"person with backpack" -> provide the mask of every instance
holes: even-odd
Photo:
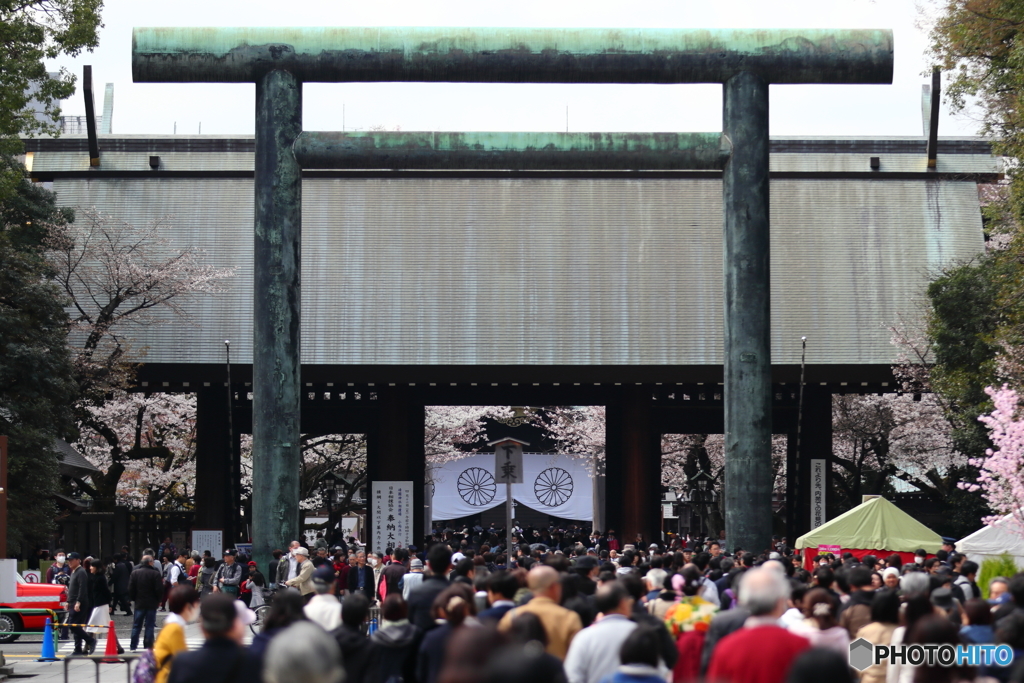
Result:
[[[172,562],[167,571],[167,575],[171,590],[178,585],[190,585],[188,573],[184,565],[188,557],[188,553],[184,550],[179,552],[177,558]]]
[[[218,569],[213,584],[215,592],[222,592],[233,598],[238,598],[240,590],[240,586],[243,579],[243,571],[241,565],[236,562],[236,551],[232,549],[227,549],[224,554],[224,563]]]

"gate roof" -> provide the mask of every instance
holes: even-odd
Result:
[[[305,365],[589,365],[716,366],[722,363],[722,220],[720,179],[716,173],[511,174],[351,172],[307,172],[303,194],[302,360]],[[774,364],[799,364],[801,336],[807,336],[809,365],[889,365],[895,356],[887,327],[901,315],[914,317],[929,277],[955,260],[971,258],[984,248],[976,181],[996,179],[1001,169],[984,144],[974,140],[942,140],[938,171],[926,172],[922,139],[774,140],[772,162],[772,351]],[[103,165],[91,170],[75,139],[31,141],[33,175],[53,182],[61,204],[97,208],[118,218],[140,223],[172,215],[171,243],[203,248],[211,265],[238,267],[225,292],[197,298],[185,305],[197,325],[155,325],[138,330],[135,345],[148,347],[147,364],[223,363],[223,339],[231,339],[233,361],[251,363],[252,323],[253,196],[251,138],[180,138],[169,140],[120,136],[102,142]],[[148,170],[150,154],[162,155],[159,171]],[[881,170],[871,171],[868,156],[881,156]]]

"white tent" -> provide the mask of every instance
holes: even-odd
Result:
[[[969,560],[975,561],[980,565],[985,559],[996,558],[1007,552],[1013,558],[1018,566],[1024,566],[1024,529],[1021,529],[1020,524],[1012,515],[1008,515],[995,523],[984,527],[957,542],[957,551],[966,554]]]

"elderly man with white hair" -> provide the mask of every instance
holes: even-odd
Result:
[[[300,547],[294,550],[294,554],[298,563],[298,571],[295,577],[286,581],[285,585],[289,587],[298,589],[307,604],[314,594],[314,588],[312,579],[314,571],[314,566],[309,560],[309,552],[306,548]]]
[[[791,632],[779,625],[778,620],[786,610],[791,587],[784,573],[773,567],[764,566],[746,571],[740,582],[739,604],[750,613],[742,628],[719,641],[712,652],[706,678],[721,683],[784,683],[793,660],[811,645],[808,640]]]
[[[714,616],[707,633],[701,655],[700,671],[702,676],[706,674],[709,665],[712,652],[719,641],[730,634],[742,628],[751,613],[741,604],[728,610],[721,611]],[[763,564],[762,568],[776,573],[785,577],[785,566],[779,561],[768,561]],[[738,586],[734,591],[739,592]]]
[[[290,683],[294,681],[305,683],[342,683],[346,679],[340,650],[336,642],[326,632],[309,622],[300,621],[293,624],[273,638],[267,650],[264,661],[263,682],[268,683]]]

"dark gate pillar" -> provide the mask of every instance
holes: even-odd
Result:
[[[228,447],[228,430],[226,389],[220,385],[202,388],[197,391],[196,441],[195,527],[202,529],[226,529],[228,521],[229,497],[225,494],[230,488],[231,459]],[[225,544],[230,539],[225,535]]]
[[[643,386],[622,387],[620,402],[607,406],[606,419],[606,510],[607,528],[615,530],[622,544],[634,543],[637,534],[643,534],[645,544],[660,539],[661,459],[660,436],[653,426],[651,389]]]
[[[418,548],[423,548],[425,467],[425,420],[424,405],[413,397],[408,387],[381,387],[377,392],[377,420],[375,430],[368,433],[367,467],[369,478],[367,489],[368,496],[372,496],[372,482],[377,481],[411,481],[413,496],[413,542]],[[368,499],[367,516],[368,542],[374,541],[376,530],[372,528],[372,510]]]
[[[256,85],[255,174],[254,334],[253,363],[253,555],[260,567],[268,566],[273,549],[299,537],[300,409],[300,290],[301,170],[292,153],[292,144],[301,131],[301,82],[287,71],[273,70],[259,78]]]
[[[802,434],[798,456],[792,448],[791,461],[796,464],[789,477],[788,488],[793,490],[793,520],[789,525],[792,535],[789,539],[791,548],[798,537],[810,531],[812,506],[811,495],[812,485],[810,460],[815,459],[826,459],[826,481],[825,486],[826,510],[834,504],[833,490],[831,484],[832,440],[833,435],[832,416],[832,394],[828,389],[819,387],[807,387],[805,391],[802,426]],[[795,433],[790,437],[795,441]]]
[[[770,332],[769,231],[769,83],[753,73],[741,72],[724,83],[723,129],[732,144],[732,154],[723,172],[725,309],[724,389],[725,447],[725,517],[727,546],[757,552],[769,546],[772,532],[772,506],[771,451],[772,429]]]

